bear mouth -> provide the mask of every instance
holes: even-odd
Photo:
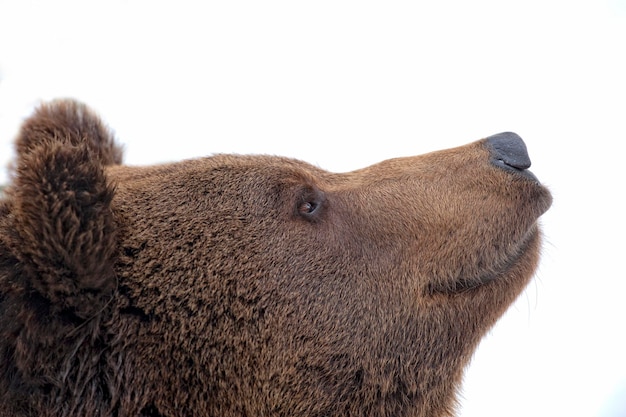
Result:
[[[534,244],[539,237],[539,228],[535,225],[505,258],[504,260],[489,268],[481,273],[470,277],[464,276],[460,276],[456,279],[444,284],[436,285],[431,285],[429,289],[430,294],[442,293],[445,294],[457,294],[474,292],[509,275],[519,264],[526,255],[533,250]]]

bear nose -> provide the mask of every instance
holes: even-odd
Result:
[[[491,152],[491,162],[495,165],[508,170],[512,169],[522,171],[526,170],[532,165],[524,141],[517,134],[510,132],[505,132],[485,138]]]

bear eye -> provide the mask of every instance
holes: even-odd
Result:
[[[299,195],[300,194],[295,207],[296,214],[310,221],[317,220],[321,214],[325,199],[324,193],[317,189],[307,188],[303,190],[300,190]]]
[[[307,201],[300,204],[298,208],[298,211],[300,214],[307,215],[311,214],[315,212],[318,206],[319,205],[315,202],[311,201]]]

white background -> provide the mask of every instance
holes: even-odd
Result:
[[[348,171],[389,157],[411,155],[463,144],[501,131],[514,130],[526,140],[535,172],[554,192],[554,207],[543,217],[546,239],[543,262],[533,283],[483,342],[466,374],[459,416],[626,416],[626,339],[624,181],[626,126],[626,2],[617,0],[435,1],[233,1],[207,2],[105,1],[0,1],[0,164],[5,167],[12,155],[12,139],[21,121],[40,99],[76,97],[93,106],[115,130],[126,148],[127,164],[147,164],[224,152],[280,154],[300,158],[333,171]],[[7,183],[7,170],[0,171],[0,183]]]

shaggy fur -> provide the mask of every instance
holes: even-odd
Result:
[[[165,165],[133,168],[120,165],[122,152],[98,118],[82,105],[68,100],[42,105],[24,125],[17,140],[17,157],[13,179],[0,203],[0,416],[142,416],[146,417],[221,416],[452,416],[461,375],[480,339],[525,287],[537,266],[540,243],[537,219],[552,202],[549,192],[530,177],[501,169],[490,162],[490,148],[484,140],[461,147],[414,157],[389,160],[355,172],[333,174],[299,161],[279,157],[222,155]]]

